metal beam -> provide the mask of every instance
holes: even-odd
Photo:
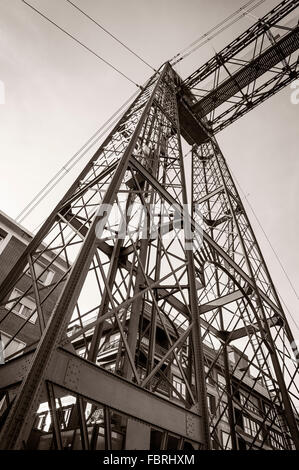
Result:
[[[209,93],[203,98],[193,105],[192,109],[198,117],[203,117],[205,116],[238,93],[244,88],[263,75],[282,60],[282,56],[286,58],[287,57],[299,48],[299,28],[297,27],[275,44],[267,49],[261,54],[247,64]]]
[[[242,338],[255,333],[259,330],[259,327],[257,323],[255,323],[245,327],[239,328],[233,331],[228,332],[228,331],[225,333],[229,335],[229,342],[231,342]],[[281,325],[282,321],[281,317],[276,316],[267,320],[267,322],[270,328],[275,326],[277,325]]]
[[[198,413],[185,409],[177,404],[152,393],[121,377],[104,370],[90,362],[62,348],[58,348],[54,354],[52,364],[46,371],[45,379],[55,385],[62,387],[75,394],[78,393],[86,399],[92,400],[146,423],[195,441],[201,444],[203,443],[201,432],[201,418]],[[24,357],[20,357],[0,367],[0,376],[2,384],[6,387],[19,382],[25,374],[27,368],[33,358],[32,353]]]
[[[244,294],[239,290],[237,290],[233,292],[215,299],[214,300],[207,303],[199,306],[199,313],[202,314],[210,311],[217,308],[222,307],[225,305],[238,300],[244,297]]]
[[[216,55],[185,79],[183,85],[191,88],[197,85],[201,81],[213,74],[219,66],[218,56],[221,56],[224,62],[227,62],[255,41],[268,30],[283,20],[288,15],[298,7],[298,0],[283,0],[263,17],[236,38]]]

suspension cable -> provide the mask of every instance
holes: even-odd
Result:
[[[266,1],[266,0],[251,0],[248,2],[226,18],[212,28],[206,33],[201,36],[196,40],[183,49],[170,60],[170,64],[174,65],[181,61],[190,55],[198,49],[216,37],[223,32],[236,23],[242,18]],[[250,8],[247,8],[255,2],[258,2]],[[243,11],[236,19],[234,17]],[[233,18],[234,18],[230,23],[226,24],[226,23]],[[220,29],[219,28],[225,24],[227,25]],[[193,48],[190,50],[188,49]]]
[[[84,48],[119,74],[130,82],[132,83],[139,88],[141,88],[141,86],[135,82],[135,81],[130,78],[119,69],[102,57],[97,53],[78,39],[70,33],[64,29],[55,22],[48,17],[30,4],[27,1],[23,0],[21,1],[37,13],[42,17],[53,25]]]
[[[120,44],[127,50],[131,53],[141,61],[152,70],[156,73],[156,69],[153,67],[139,55],[136,53],[130,48],[120,40],[107,29],[100,24],[92,17],[80,8],[70,0],[65,0],[71,5],[100,28],[116,41]]]
[[[20,223],[30,215],[30,214],[45,198],[57,185],[61,180],[86,154],[103,136],[119,118],[120,113],[133,99],[137,95],[138,91],[136,91],[99,129],[93,134],[75,154],[71,157],[51,179],[25,207],[15,219]]]

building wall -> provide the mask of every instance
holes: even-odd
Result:
[[[33,235],[0,211],[0,283],[2,282],[15,264],[26,248],[28,244],[32,239]],[[5,337],[12,337],[17,333],[16,340],[29,345],[36,342],[40,337],[41,332],[38,317],[34,323],[29,320],[26,324],[26,319],[22,317],[13,311],[8,312],[12,305],[2,304],[0,307],[0,330],[3,342]],[[44,302],[42,306],[43,314],[46,322],[48,321],[62,288],[60,284],[55,290]],[[59,262],[53,264],[50,269],[49,282],[55,283],[63,273],[64,261],[60,259]],[[30,275],[26,273],[20,280],[17,285],[17,289],[24,293],[32,285],[32,280]],[[41,257],[39,261],[43,264],[47,265],[51,257],[48,255]],[[41,300],[49,294],[49,289],[44,289],[41,293]],[[35,304],[34,294],[32,291],[27,297]]]

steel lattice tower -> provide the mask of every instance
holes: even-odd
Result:
[[[90,449],[94,438],[87,434],[92,424],[94,434],[97,422],[94,417],[97,410],[105,430],[105,447],[113,448],[111,435],[116,422],[115,413],[119,413],[118,426],[126,429],[126,448],[137,448],[147,435],[150,424],[198,444],[200,448],[223,447],[219,438],[219,424],[223,416],[227,417],[232,448],[238,448],[241,412],[249,413],[256,389],[262,387],[267,406],[260,414],[250,448],[262,447],[278,422],[285,449],[299,448],[298,415],[296,409],[298,394],[298,371],[294,339],[245,210],[225,160],[215,138],[215,133],[265,99],[298,76],[298,62],[285,61],[298,47],[298,25],[281,39],[259,50],[259,57],[271,56],[270,68],[275,61],[273,54],[278,53],[277,82],[259,84],[260,71],[254,76],[243,66],[242,86],[255,82],[250,94],[240,93],[238,106],[216,115],[217,108],[235,94],[234,88],[241,71],[230,72],[225,84],[220,78],[220,71],[242,48],[235,43],[184,83],[169,63],[164,64],[148,82],[45,222],[1,285],[0,302],[7,310],[0,320],[5,323],[23,296],[30,295],[34,298],[40,331],[40,341],[27,345],[23,354],[9,360],[0,369],[2,397],[8,397],[1,433],[1,449],[20,449],[29,442],[40,403],[47,402],[50,410],[55,447],[62,450],[65,428],[61,425],[58,402],[67,395],[73,396],[75,407],[70,428],[79,433],[83,448]],[[271,33],[271,27],[296,8],[298,2],[285,1],[247,33],[252,43]],[[61,257],[67,268],[48,286],[40,285],[36,268],[39,259],[47,257],[46,271]],[[119,334],[114,372],[105,372],[99,358],[112,334]],[[192,147],[192,202],[190,212],[182,148],[182,135]],[[221,369],[224,380],[216,384],[217,402],[213,409],[208,405],[207,388],[216,367]],[[212,74],[218,75],[210,93],[199,101],[193,88]],[[43,304],[55,292],[60,295],[49,320],[44,317]],[[174,365],[179,372],[184,387],[179,390],[170,379],[170,370]],[[175,404],[157,393],[162,383],[176,399]],[[21,296],[12,294],[26,275],[26,289]],[[246,383],[246,398],[240,401],[240,386]],[[245,46],[249,44],[244,35],[237,40]],[[266,95],[261,99],[261,86]]]

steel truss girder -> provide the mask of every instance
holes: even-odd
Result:
[[[199,117],[203,117],[209,114],[216,108],[225,102],[230,100],[230,98],[240,92],[240,90],[247,86],[281,61],[281,55],[277,52],[281,51],[283,57],[287,57],[299,48],[299,28],[296,28],[285,36],[273,46],[265,51],[246,65],[207,95],[194,105],[193,106],[193,110]],[[243,98],[245,104],[247,98]]]
[[[298,23],[292,28],[280,28],[280,22],[298,7],[298,3],[293,0],[285,0],[230,44],[217,54],[213,58],[183,81],[182,94],[196,116],[204,119],[214,134],[220,131],[257,106],[299,77],[298,58],[294,53],[299,49],[299,34]],[[244,60],[239,56],[242,51],[246,51],[251,44],[253,49],[251,58]],[[275,39],[274,27],[287,32],[281,39]],[[210,82],[206,83],[208,77]]]
[[[52,366],[46,371],[45,380],[64,388],[74,393],[78,393],[87,399],[92,400],[140,420],[150,425],[158,427],[195,441],[202,445],[203,443],[200,439],[201,418],[195,411],[187,410],[176,404],[154,394],[123,378],[108,372],[64,349],[60,348],[55,350]],[[33,352],[23,357],[15,359],[1,368],[6,370],[3,376],[2,387],[18,385],[28,370],[33,359]]]
[[[220,53],[224,61],[228,61],[247,46],[254,42],[254,41],[266,31],[277,24],[299,6],[297,0],[284,0],[257,22],[235,39],[227,46]],[[186,79],[184,80],[184,84],[189,87],[194,87],[197,83],[213,73],[218,68],[219,64],[216,57],[214,57],[194,72]]]
[[[283,358],[278,351],[279,347],[286,347],[286,337],[289,342],[287,347],[291,354],[293,337],[281,307],[280,302],[241,201],[223,156],[215,140],[211,139],[209,143],[204,144],[194,151],[193,158],[193,188],[194,218],[200,213],[204,221],[213,220],[221,222],[212,224],[204,222],[204,230],[208,231],[210,236],[226,253],[252,281],[249,289],[241,302],[237,301],[233,309],[219,305],[218,313],[210,321],[215,327],[224,315],[224,318],[230,317],[230,331],[225,332],[227,339],[222,347],[224,361],[227,354],[225,349],[228,342],[247,338],[247,344],[243,343],[246,351],[249,345],[253,350],[250,363],[244,367],[244,371],[249,370],[250,365],[256,365],[262,377],[264,375],[271,400],[285,410],[285,415],[293,441],[298,445],[298,428],[295,417],[296,412],[289,396],[289,391],[295,387],[294,378],[296,371],[288,373],[283,378],[282,371],[290,370],[295,367],[288,358],[288,352]],[[208,295],[214,295],[216,305],[218,298],[233,294],[236,280],[232,271],[226,281],[220,279],[225,275],[211,265],[209,276],[205,289],[202,293],[202,301]],[[226,274],[229,274],[232,264],[227,261]],[[232,419],[231,428],[232,437],[236,429]],[[273,372],[269,370],[269,360],[272,360]],[[226,380],[229,391],[230,380],[228,373]],[[266,307],[267,302],[266,298],[271,301],[271,308]],[[271,376],[274,372],[276,378],[271,385]],[[289,434],[285,433],[286,445],[289,440]],[[234,393],[226,393],[234,401]],[[278,307],[280,314],[272,316]],[[200,208],[194,203],[200,201]],[[215,322],[215,317],[220,319]],[[264,346],[267,352],[263,351]],[[288,385],[283,381],[287,380]]]

